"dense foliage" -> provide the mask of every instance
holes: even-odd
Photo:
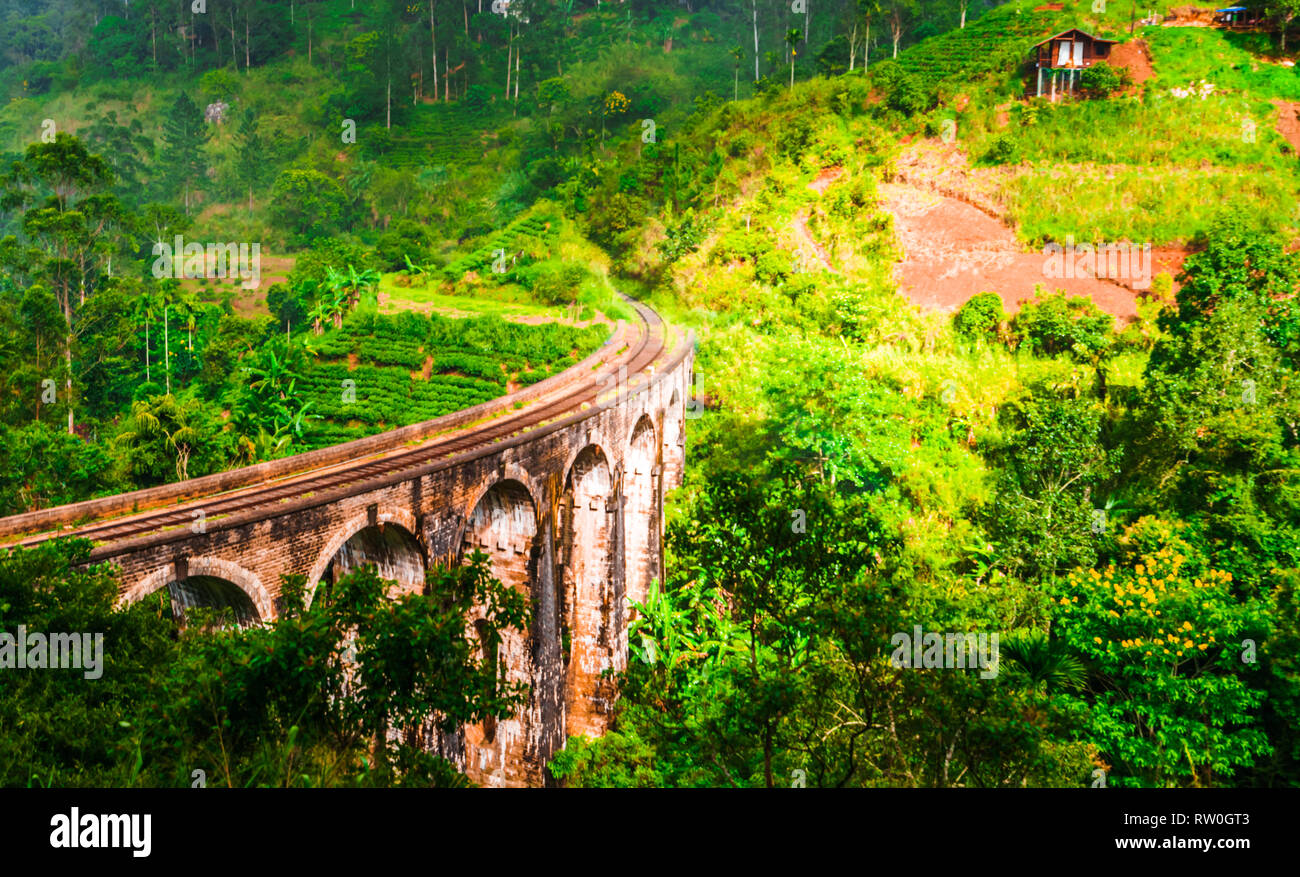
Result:
[[[437,0],[409,14],[405,3],[208,0],[214,15],[187,26],[179,4],[1,0],[0,150],[14,153],[4,172],[0,264],[0,513],[19,512],[299,452],[473,405],[571,366],[605,339],[624,287],[699,336],[684,488],[669,498],[665,574],[635,611],[619,704],[603,738],[571,738],[547,769],[573,786],[1086,786],[1100,768],[1111,786],[1300,786],[1300,334],[1294,150],[1274,127],[1275,102],[1300,98],[1285,36],[1137,26],[1073,0],[1058,11],[1024,0],[989,9],[960,2],[845,2],[795,16],[786,2],[513,3],[505,16]],[[514,713],[526,693],[501,683],[466,628],[468,613],[492,606],[483,644],[528,622],[524,596],[488,579],[482,560],[430,574],[424,594],[390,601],[372,570],[359,571],[303,606],[303,581],[282,581],[280,621],[240,632],[202,610],[175,619],[166,592],[118,609],[113,569],[86,565],[86,544],[57,542],[0,555],[0,627],[105,631],[104,684],[55,673],[8,675],[0,694],[0,784],[187,784],[195,767],[223,785],[459,785],[455,770],[414,743],[430,721],[451,726]],[[1051,287],[1009,315],[997,290],[984,290],[951,314],[917,308],[896,291],[898,244],[881,186],[928,173],[1010,220],[1023,242],[1129,240],[1189,250],[1177,277],[1154,283],[1127,322]],[[1081,82],[1087,101],[1025,100],[1027,50],[1041,37],[1073,26],[1148,45],[1155,75],[1142,83],[1098,65]],[[288,262],[261,299],[231,283],[153,275],[153,244],[176,237],[262,242]],[[994,660],[957,667],[899,662],[898,637],[967,635],[992,644]],[[905,165],[931,149],[940,166]]]

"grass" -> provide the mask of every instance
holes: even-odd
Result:
[[[1268,103],[1214,94],[1206,100],[1160,96],[1145,102],[1132,98],[1078,101],[1041,105],[1035,125],[1016,126],[1014,116],[1008,132],[1014,139],[1022,160],[1086,163],[1152,165],[1198,164],[1204,160],[1218,166],[1270,165],[1277,171],[1290,172],[1295,160],[1283,155],[1284,141],[1270,125],[1273,109]],[[1255,124],[1252,138],[1244,137],[1247,119]]]
[[[379,285],[379,292],[387,297],[381,311],[388,314],[402,310],[416,310],[441,313],[448,315],[483,315],[518,321],[522,319],[544,319],[548,321],[565,321],[569,315],[565,306],[549,307],[533,302],[523,290],[515,286],[502,286],[494,288],[482,288],[473,295],[446,294],[430,284],[423,287],[409,286],[403,287],[396,284],[397,274],[384,274]]]
[[[1063,239],[1067,233],[1081,240],[1150,242],[1154,244],[1188,240],[1222,209],[1231,207],[1295,218],[1295,184],[1272,171],[1214,168],[1078,165],[1065,168],[1042,168],[1018,176],[1008,183],[1005,193],[1010,204],[1010,217],[1019,224],[1021,237],[1032,243]]]
[[[1174,28],[1144,27],[1141,34],[1150,47],[1158,85],[1162,88],[1179,87],[1204,80],[1214,83],[1217,89],[1234,91],[1262,98],[1300,99],[1300,67],[1286,67],[1265,60],[1259,55],[1270,50],[1271,42],[1267,34],[1229,32],[1208,28]]]

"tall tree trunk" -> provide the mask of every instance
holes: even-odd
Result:
[[[755,83],[759,78],[759,42],[757,24],[757,0],[753,0],[753,23],[754,51]]]
[[[437,100],[439,91],[439,85],[437,63],[436,40],[436,28],[434,10],[434,4],[435,0],[429,0],[429,8],[431,36],[431,55],[432,59],[434,83],[433,88],[433,96],[435,101]]]
[[[238,72],[237,53],[237,44],[233,2],[230,8],[230,21],[232,57],[232,62],[236,72]]]
[[[517,114],[517,108],[520,74],[520,64],[521,50],[516,47],[515,54],[515,67],[514,90],[514,100],[516,105],[515,110]]]
[[[963,29],[965,24],[967,8],[967,0],[961,0],[960,7],[961,16],[960,23],[960,28]]]
[[[245,71],[251,66],[250,34],[249,21],[249,10],[246,6],[245,13],[245,54],[246,62]]]
[[[513,28],[508,26],[508,48],[506,70],[507,74],[505,88],[505,99],[509,101],[511,84],[513,43]]]
[[[72,402],[72,361],[71,350],[72,336],[70,330],[65,340],[65,364],[67,369],[66,386],[68,410],[67,431],[69,435],[73,435],[75,431],[74,426],[74,412]]]
[[[850,63],[849,72],[853,72],[855,68],[856,44],[857,23],[855,19],[850,37]]]

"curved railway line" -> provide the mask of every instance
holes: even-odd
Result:
[[[0,520],[0,530],[7,547],[33,545],[51,538],[76,535],[96,544],[95,556],[117,553],[107,548],[190,527],[198,511],[217,528],[221,518],[269,517],[282,512],[285,502],[319,494],[323,502],[330,496],[363,490],[380,483],[398,481],[444,462],[449,463],[486,447],[553,423],[580,420],[609,394],[602,386],[610,385],[617,394],[636,392],[639,375],[667,353],[669,328],[654,310],[628,298],[639,316],[639,339],[623,348],[616,342],[605,345],[616,349],[599,352],[594,366],[584,361],[557,376],[554,385],[516,411],[524,390],[482,405],[498,414],[490,420],[447,432],[435,433],[432,429],[444,418],[391,431],[334,448],[341,450],[353,444],[365,446],[357,456],[313,467],[309,461],[269,479],[257,475],[258,466],[226,473],[245,484],[175,500],[158,509],[107,516],[93,514],[96,500]],[[431,433],[411,447],[410,430],[424,428]],[[117,496],[120,505],[148,491]],[[24,519],[40,521],[39,529],[24,525]],[[673,346],[680,350],[690,339]]]

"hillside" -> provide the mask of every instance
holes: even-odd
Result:
[[[0,735],[0,774],[8,784],[175,785],[220,752],[228,785],[464,785],[464,765],[420,736],[434,713],[477,742],[509,737],[523,709],[569,724],[545,770],[548,784],[599,787],[967,787],[1262,788],[1300,785],[1300,618],[1300,220],[1298,19],[1227,30],[1164,0],[1142,10],[1075,2],[818,4],[522,3],[497,14],[439,0],[415,14],[390,3],[208,1],[236,25],[187,25],[168,4],[134,4],[130,19],[102,4],[0,0],[0,17],[17,36],[0,55],[0,150],[7,153],[1,250],[0,500],[7,515],[275,459],[459,410],[558,373],[601,345],[635,296],[696,338],[693,391],[682,405],[684,483],[668,491],[667,456],[602,469],[583,446],[516,510],[474,503],[446,520],[508,521],[526,535],[495,541],[525,585],[507,588],[470,554],[428,559],[426,591],[390,601],[378,568],[341,577],[335,596],[251,632],[179,627],[158,601],[116,607],[113,568],[83,569],[75,542],[0,554],[0,621],[12,626],[83,616],[119,632],[115,648],[157,686],[108,679],[98,700],[60,679],[0,690],[0,714],[48,717]],[[363,624],[386,624],[361,683],[371,695],[409,683],[415,642],[456,671],[405,702],[375,696],[364,716],[328,712],[359,690],[315,675]],[[177,237],[262,244],[261,279],[159,276],[154,246]],[[1077,27],[1091,62],[1065,100],[1031,96],[1034,45]],[[663,501],[665,526],[642,531],[644,556],[663,554],[663,572],[629,603],[630,523]],[[543,708],[506,682],[540,654],[542,635],[562,657]],[[676,411],[665,401],[622,434],[580,440],[632,451],[650,430],[667,442]],[[600,680],[600,722],[567,701],[580,671]],[[215,678],[243,679],[258,695],[195,705],[192,690],[225,691]],[[958,665],[928,638],[960,635],[985,650]],[[105,729],[71,744],[58,717],[80,710]],[[582,664],[596,641],[620,651],[599,671]],[[27,581],[70,583],[36,607]],[[294,596],[317,584],[286,573],[277,593]],[[573,633],[580,601],[598,633]]]

